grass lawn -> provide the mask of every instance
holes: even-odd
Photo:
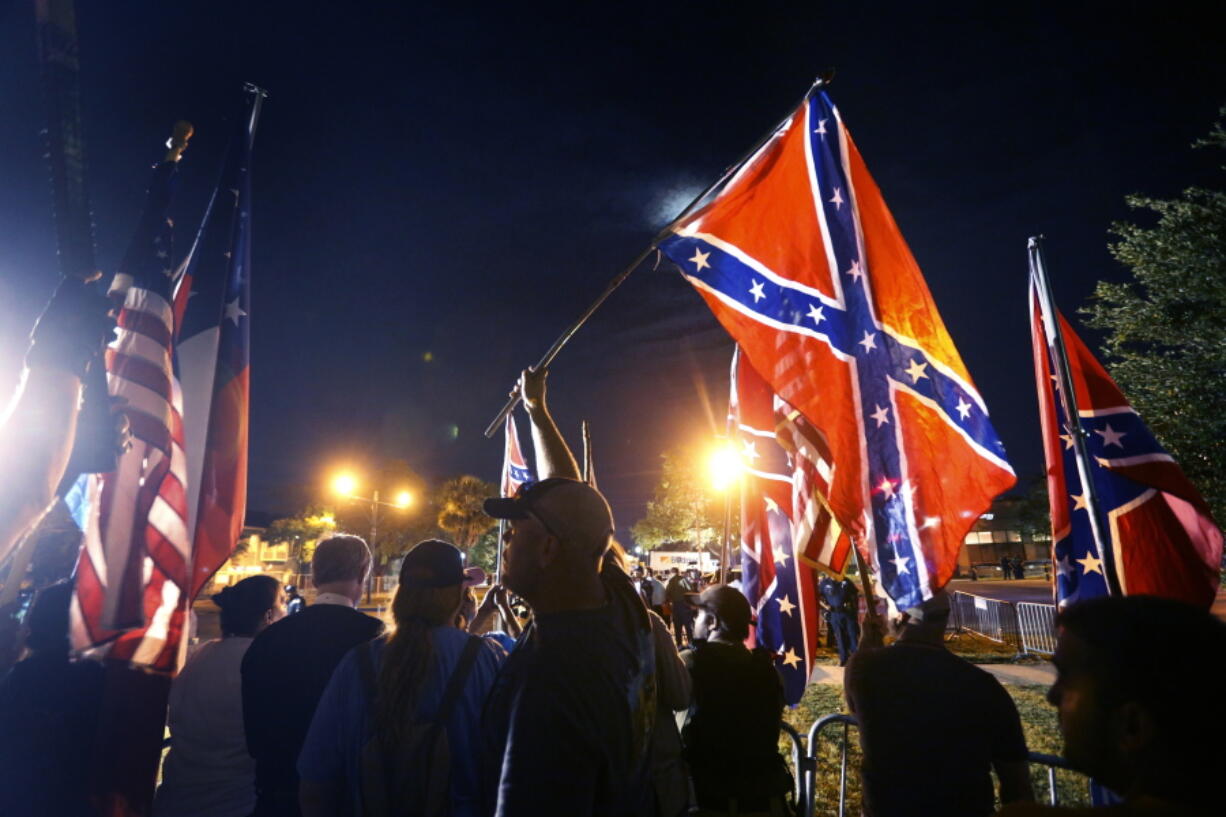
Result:
[[[1028,748],[1033,751],[1056,755],[1060,754],[1062,746],[1054,710],[1044,699],[1046,687],[1004,685],[1017,706],[1024,730]],[[843,731],[839,725],[826,728],[818,740],[817,815],[838,815],[839,765]],[[842,686],[830,684],[814,684],[809,687],[797,708],[785,710],[784,719],[804,736],[817,717],[836,712],[846,712]],[[860,814],[860,783],[858,775],[860,756],[857,731],[853,727],[848,731],[849,749],[846,815]],[[1057,784],[1061,805],[1090,805],[1084,778],[1071,772],[1057,771]],[[1046,803],[1048,787],[1046,766],[1032,765],[1031,772],[1036,799]],[[790,761],[791,745],[785,738],[779,745]]]

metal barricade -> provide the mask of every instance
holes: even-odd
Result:
[[[1006,644],[1020,645],[1018,618],[1013,603],[984,597],[956,590],[952,595],[950,625],[954,629],[970,631],[996,642]]]
[[[808,770],[812,764],[804,749],[804,739],[794,727],[784,721],[781,725],[783,733],[787,735],[791,743],[791,756],[793,764],[796,802],[802,804],[806,802],[807,782]]]
[[[1054,654],[1056,644],[1055,623],[1057,611],[1056,605],[1024,602],[1019,602],[1016,606],[1021,652],[1034,654],[1049,655]]]
[[[1048,789],[1047,802],[1052,806],[1060,805],[1056,773],[1058,769],[1074,772],[1065,759],[1059,756],[1033,752],[1029,752],[1028,763],[1046,766]],[[1087,777],[1085,783],[1087,791],[1087,800],[1091,802],[1093,798],[1091,782]]]
[[[848,774],[849,734],[851,727],[859,727],[855,717],[848,714],[836,713],[821,717],[810,727],[807,738],[808,750],[802,762],[798,761],[796,766],[798,782],[798,801],[802,817],[815,817],[817,806],[818,739],[821,733],[832,724],[841,725],[841,742],[839,756],[839,776],[838,817],[845,817],[846,809]]]

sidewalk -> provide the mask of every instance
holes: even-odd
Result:
[[[1049,663],[1037,664],[981,664],[975,665],[989,672],[1003,683],[1015,685],[1032,685],[1049,686],[1054,682],[1056,675],[1054,667]],[[844,668],[831,665],[818,665],[811,676],[810,683],[820,683],[842,685]]]

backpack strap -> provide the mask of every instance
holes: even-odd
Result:
[[[455,707],[474,664],[484,639],[470,634],[446,688],[434,720],[440,724],[445,724]]]
[[[368,717],[374,718],[375,699],[377,690],[372,652],[369,641],[364,641],[358,645],[356,652],[358,673],[365,694]]]

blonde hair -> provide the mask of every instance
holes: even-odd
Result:
[[[317,544],[312,561],[312,578],[315,586],[350,580],[364,581],[369,571],[372,559],[371,552],[365,541],[360,537],[348,534],[338,534],[321,541]]]

